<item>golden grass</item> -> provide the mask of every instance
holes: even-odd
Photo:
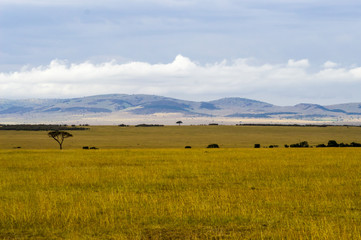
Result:
[[[263,146],[276,145],[282,147],[286,144],[290,144],[297,143],[301,141],[308,141],[311,145],[315,145],[323,143],[327,144],[328,140],[334,140],[347,143],[354,142],[361,142],[361,127],[287,127],[270,126],[266,127],[262,126],[173,126],[142,128],[140,127],[129,127],[125,128],[114,126],[93,126],[87,131],[69,131],[75,136],[64,141],[64,149],[80,149],[84,146],[94,146],[103,149],[136,148],[182,148],[187,145],[198,148],[203,148],[212,143],[218,143],[221,147],[236,148],[253,147],[257,142]],[[55,141],[47,136],[47,132],[42,131],[38,132],[16,131],[0,131],[0,149],[10,149],[18,147],[25,149],[57,149],[58,145]]]
[[[356,148],[328,149],[134,149],[89,151],[77,150],[0,150],[0,239],[268,239],[361,239],[361,163],[361,151]]]

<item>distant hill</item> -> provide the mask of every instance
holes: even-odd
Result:
[[[0,124],[5,121],[29,122],[33,119],[46,121],[50,119],[64,121],[68,119],[86,118],[91,117],[99,119],[104,118],[113,114],[127,114],[127,116],[150,116],[156,114],[179,114],[176,116],[197,117],[209,117],[261,119],[315,120],[313,121],[328,119],[340,121],[353,119],[356,122],[361,116],[361,103],[353,103],[324,106],[313,104],[300,103],[294,106],[277,106],[269,103],[243,98],[224,98],[208,102],[204,101],[200,102],[183,100],[153,95],[142,95],[111,94],[107,95],[101,95],[78,98],[64,99],[34,99],[18,100],[0,99]]]

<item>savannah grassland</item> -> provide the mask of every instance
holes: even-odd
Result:
[[[174,126],[161,128],[143,128],[93,127],[88,131],[73,131],[74,138],[65,139],[64,151],[57,150],[56,142],[47,137],[45,132],[0,131],[0,239],[361,239],[361,148],[333,148],[285,149],[282,145],[307,140],[311,145],[325,143],[331,139],[346,143],[361,142],[361,127],[251,127],[227,126]],[[263,145],[276,144],[281,148],[270,148],[253,149],[254,142]],[[209,143],[219,143],[221,149],[205,149]],[[82,150],[81,146],[98,146],[100,150]],[[191,145],[193,149],[184,149],[184,145]],[[22,149],[11,149],[19,145]]]

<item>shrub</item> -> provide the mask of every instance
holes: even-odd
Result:
[[[361,144],[360,143],[352,142],[350,145],[353,147],[361,147]]]
[[[328,147],[339,147],[339,144],[334,140],[329,140],[327,146]]]
[[[219,148],[219,145],[217,144],[210,144],[206,147],[209,148]]]
[[[254,148],[260,148],[262,146],[260,144],[256,144],[255,143]]]
[[[191,148],[191,146],[185,146],[185,148]]]
[[[309,146],[308,142],[306,141],[302,141],[302,142],[294,144],[291,144],[290,147],[293,148],[308,148]]]

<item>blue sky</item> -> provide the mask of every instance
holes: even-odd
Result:
[[[244,97],[266,101],[276,104],[289,105],[304,102],[327,104],[339,102],[361,102],[361,97],[357,90],[361,89],[361,43],[361,2],[354,0],[333,1],[289,0],[151,0],[118,1],[114,0],[95,1],[91,0],[1,0],[0,5],[0,98],[57,97],[73,97],[109,93],[137,93],[156,94],[192,100],[210,100],[222,97]]]

